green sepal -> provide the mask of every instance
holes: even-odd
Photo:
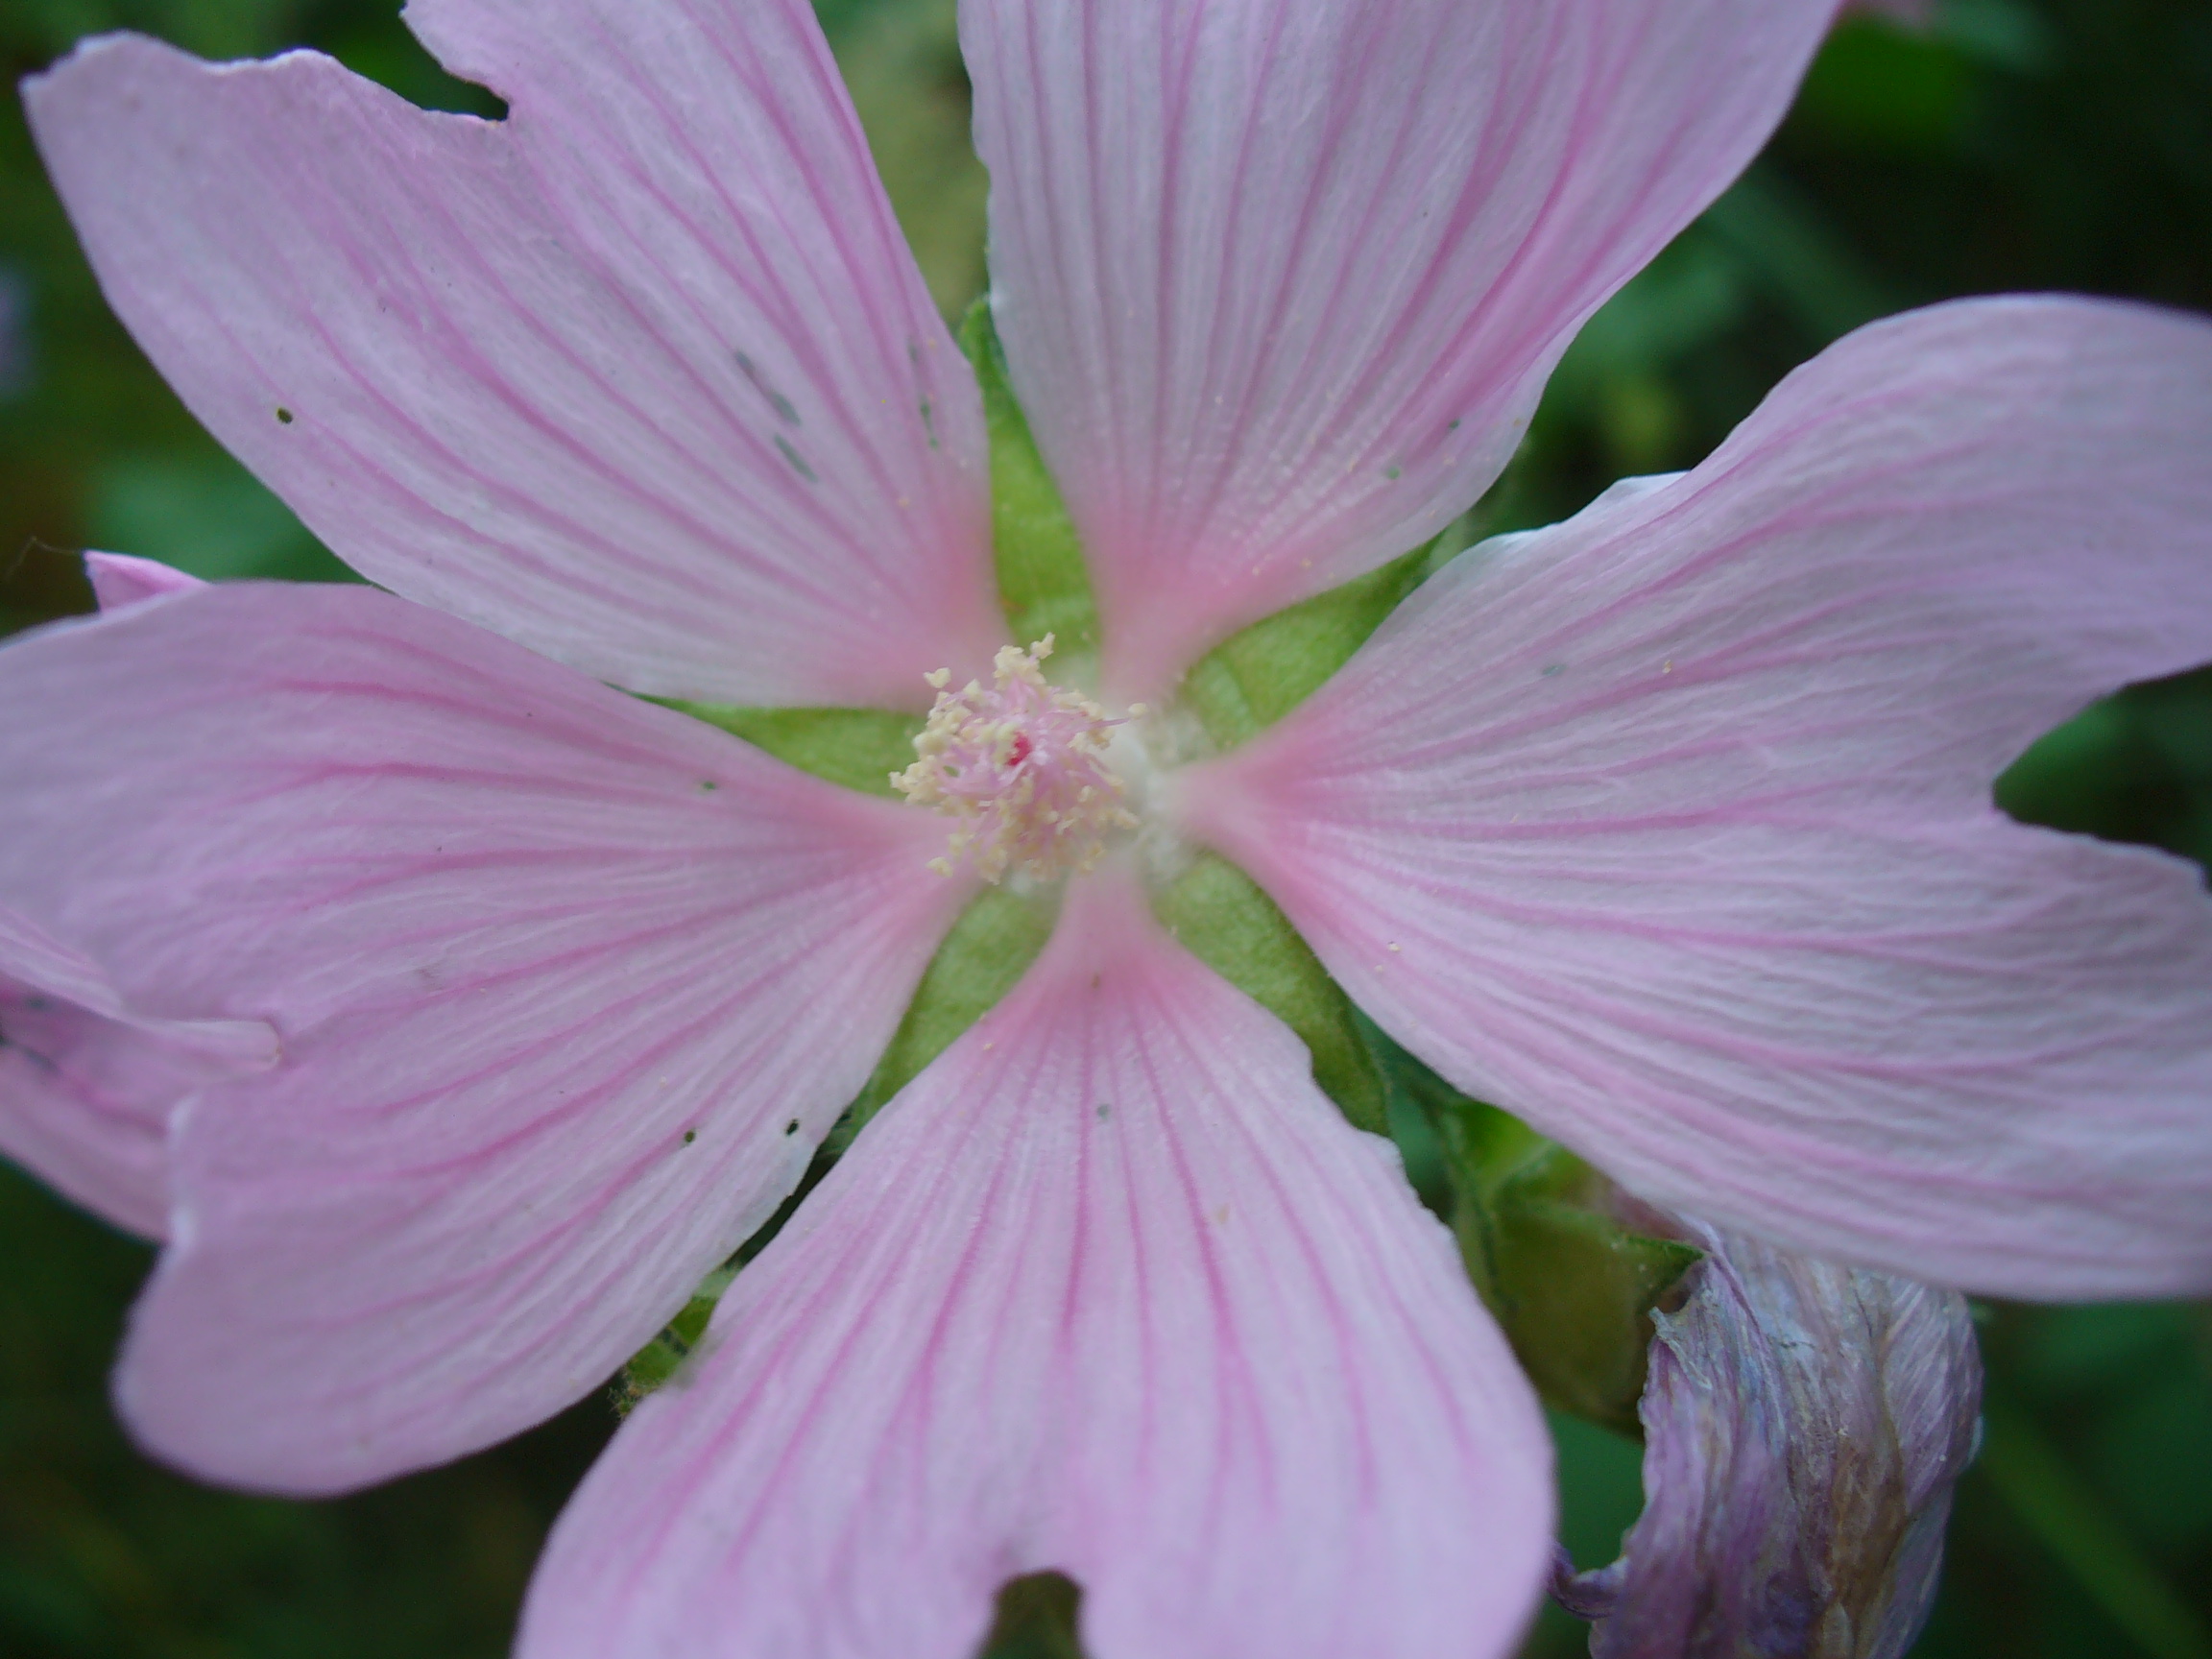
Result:
[[[718,1301],[734,1278],[738,1266],[734,1262],[711,1273],[682,1310],[659,1334],[625,1364],[613,1388],[613,1404],[618,1414],[624,1416],[648,1395],[672,1380],[704,1335]]]
[[[923,716],[871,709],[748,709],[663,699],[649,699],[715,726],[753,744],[787,763],[829,781],[865,793],[899,798],[889,779],[915,761],[914,738],[925,727]]]
[[[831,1133],[829,1149],[840,1152],[883,1105],[1009,992],[1045,947],[1057,916],[1058,896],[1026,896],[1002,887],[986,888],[955,923],[930,963],[891,1043],[871,1078]]]
[[[990,448],[994,547],[999,600],[1015,642],[1026,646],[1051,634],[1056,639],[1056,681],[1095,661],[1100,640],[1096,606],[1076,532],[1011,387],[1005,359],[986,300],[979,300],[968,312],[960,331],[960,344],[973,364],[981,391]]]
[[[1503,1111],[1464,1095],[1367,1023],[1392,1087],[1408,1094],[1436,1131],[1452,1193],[1451,1221],[1471,1279],[1504,1330],[1532,1382],[1551,1406],[1631,1434],[1641,1432],[1636,1407],[1644,1390],[1653,1313],[1701,1253],[1688,1244],[1640,1234],[1616,1218],[1612,1184],[1583,1161]]]
[[[1288,1025],[1308,1046],[1314,1080],[1357,1128],[1387,1134],[1387,1102],[1382,1076],[1358,1026],[1353,1005],[1270,898],[1240,870],[1210,853],[1154,894],[1156,917],[1190,952]]]
[[[1287,713],[1337,671],[1404,599],[1434,569],[1445,537],[1384,566],[1248,626],[1208,653],[1187,673],[1177,696],[1180,707],[1193,713],[1213,742],[1223,750],[1241,744]]]
[[[767,1221],[746,1239],[734,1255],[707,1276],[679,1313],[653,1340],[632,1357],[617,1376],[612,1394],[616,1414],[625,1416],[649,1394],[674,1381],[692,1355],[709,1327],[714,1309],[741,1271],[768,1246],[833,1166],[838,1153],[827,1144],[818,1148],[798,1185],[781,1202]]]

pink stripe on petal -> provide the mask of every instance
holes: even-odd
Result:
[[[101,969],[15,911],[0,907],[0,1151],[118,1227],[149,1237],[165,1233],[168,1205],[165,1132],[170,1111],[183,1096],[216,1078],[268,1069],[277,1060],[276,1037],[266,1024],[250,1021],[169,1021],[132,1014]]]
[[[214,67],[135,36],[96,40],[26,88],[36,136],[112,304],[197,416],[364,575],[637,691],[748,704],[920,704],[929,669],[985,665],[1003,631],[992,599],[983,436],[977,393],[907,253],[805,0],[697,8],[681,0],[569,0],[521,11],[478,0],[415,0],[408,16],[449,63],[513,100],[505,122],[424,112],[314,54]]]
[[[156,561],[132,556],[87,551],[84,556],[85,571],[103,612],[111,612],[174,592],[189,590],[205,585],[199,578]]]
[[[1993,809],[1991,780],[2035,737],[2101,694],[2212,657],[2212,325],[2177,316],[2080,300],[2009,300],[1946,305],[1863,329],[1791,377],[1712,459],[1683,479],[1614,493],[1567,524],[1471,553],[1416,596],[1333,685],[1254,746],[1185,780],[1192,824],[1262,879],[1347,988],[1396,1036],[1462,1087],[1525,1116],[1647,1195],[1826,1255],[1991,1292],[2053,1297],[2173,1294],[2212,1288],[2212,912],[2198,870],[2159,854],[2019,827]]]
[[[1055,940],[1022,985],[897,1099],[727,1297],[694,1368],[637,1408],[557,1527],[524,1616],[521,1659],[646,1653],[718,1659],[970,1659],[1009,1576],[1058,1568],[1082,1584],[1084,1642],[1094,1659],[1420,1659],[1509,1653],[1547,1567],[1550,1442],[1527,1387],[1467,1284],[1447,1235],[1419,1210],[1388,1145],[1351,1131],[1310,1082],[1306,1053],[1289,1033],[1159,935],[1125,876],[1078,881]]]
[[[1161,696],[1194,655],[1238,626],[1357,575],[1430,538],[1477,499],[1515,449],[1549,372],[1581,322],[1728,184],[1782,117],[1836,0],[965,0],[962,34],[977,90],[977,144],[991,170],[995,306],[1016,386],[1092,556],[1115,689],[1125,695]]]
[[[118,1390],[134,1430],[160,1455],[216,1479],[300,1492],[338,1489],[462,1454],[522,1429],[601,1383],[794,1187],[819,1140],[866,1079],[964,891],[924,868],[943,843],[933,819],[810,779],[703,724],[620,695],[466,624],[363,588],[214,587],[0,650],[0,706],[39,708],[39,721],[0,733],[0,890],[108,964],[133,1008],[270,1021],[283,1040],[281,1068],[199,1094],[173,1128],[174,1240],[132,1330]]]

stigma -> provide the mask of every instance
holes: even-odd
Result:
[[[915,737],[916,762],[890,779],[910,804],[935,809],[956,820],[946,854],[929,867],[949,877],[965,868],[995,885],[1016,873],[1047,881],[1094,869],[1116,835],[1139,827],[1126,803],[1126,783],[1106,761],[1116,728],[1124,724],[1089,698],[1048,683],[1040,666],[1054,649],[1049,634],[1025,651],[1010,644],[996,655],[992,686],[974,681],[958,691],[950,690],[948,669],[926,676],[938,694],[925,730]]]

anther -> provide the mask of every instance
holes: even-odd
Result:
[[[953,693],[948,669],[925,677],[938,694],[926,727],[915,739],[916,762],[891,780],[911,804],[934,808],[958,820],[945,855],[928,866],[950,877],[965,866],[994,884],[1017,869],[1046,879],[1088,872],[1101,859],[1113,833],[1137,828],[1138,820],[1124,805],[1125,784],[1104,760],[1113,729],[1121,724],[1088,697],[1048,685],[1040,666],[1055,645],[1049,634],[1026,651],[1007,645],[996,656],[992,687],[974,682]]]

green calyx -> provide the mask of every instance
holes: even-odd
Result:
[[[1155,916],[1187,950],[1289,1026],[1307,1044],[1315,1081],[1357,1127],[1378,1134],[1387,1133],[1387,1106],[1383,1079],[1349,999],[1273,902],[1246,874],[1210,853],[1199,856],[1187,871],[1154,894]]]
[[[933,958],[876,1071],[831,1133],[830,1149],[840,1152],[878,1111],[1013,988],[1046,944],[1059,911],[1056,898],[1022,895],[1006,888],[987,888],[961,915]]]
[[[626,1363],[613,1385],[613,1402],[618,1414],[626,1416],[639,1402],[673,1379],[704,1336],[718,1300],[736,1275],[737,1263],[733,1262],[710,1274],[672,1321],[649,1343]]]
[[[899,799],[889,778],[913,762],[914,739],[926,724],[920,716],[869,709],[749,709],[654,699],[733,733],[790,765],[831,782],[865,793]]]
[[[1184,677],[1177,703],[1195,716],[1214,745],[1224,750],[1242,744],[1283,717],[1334,675],[1392,612],[1434,569],[1443,538],[1375,571],[1248,626],[1208,653]]]
[[[1391,1089],[1417,1108],[1439,1142],[1451,1195],[1450,1219],[1471,1280],[1499,1321],[1539,1393],[1553,1407],[1631,1434],[1640,1433],[1637,1407],[1646,1380],[1654,1311],[1701,1255],[1691,1245],[1641,1234],[1617,1218],[1612,1184],[1583,1161],[1507,1114],[1459,1093],[1365,1021],[1361,1022]]]
[[[966,314],[959,341],[974,369],[981,393],[990,450],[995,566],[1002,610],[1015,643],[1025,646],[1054,636],[1058,669],[1079,671],[1094,663],[1100,643],[1094,597],[1076,531],[1012,390],[1007,365],[986,299],[977,301]]]

